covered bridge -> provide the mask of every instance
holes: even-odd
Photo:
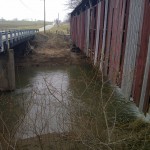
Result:
[[[133,99],[136,104],[139,108],[141,112],[142,110],[145,114],[149,111],[150,101],[150,17],[150,0],[83,0],[75,9],[71,14],[71,36],[73,43],[83,51],[92,61],[94,65],[99,66],[101,71],[103,70],[104,74],[109,78],[113,85],[117,85],[121,90],[126,99]]]

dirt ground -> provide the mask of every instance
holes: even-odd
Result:
[[[48,35],[38,34],[33,41],[30,42],[30,43],[33,48],[33,50],[27,55],[19,57],[20,58],[15,58],[16,64],[17,67],[36,66],[52,66],[63,65],[78,64],[80,61],[80,56],[72,52],[71,51],[70,45],[71,45],[69,40],[64,39],[64,37],[57,37],[53,35]]]

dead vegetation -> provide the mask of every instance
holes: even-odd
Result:
[[[36,35],[34,40],[30,42],[32,43],[31,44],[34,48],[34,50],[26,57],[21,57],[21,59],[17,59],[16,64],[16,66],[20,66],[18,67],[24,66],[22,67],[29,66],[45,66],[64,65],[69,65],[73,63],[75,63],[78,61],[72,62],[71,58],[70,49],[70,44],[71,44],[69,32],[69,24],[60,24],[58,27],[56,24],[53,28],[46,32],[46,34],[45,34],[41,32]]]
[[[34,49],[31,54],[18,60],[17,65],[18,66],[42,66],[47,65],[45,66],[57,65],[62,64],[60,65],[66,64],[64,65],[70,64],[71,59],[70,58],[70,42],[68,37],[64,35],[61,35],[53,33],[49,33],[45,34],[40,33],[38,34],[37,34],[33,42],[30,44],[34,46]]]
[[[58,34],[66,35],[70,34],[70,27],[69,23],[62,23],[58,25],[56,25],[48,32]]]

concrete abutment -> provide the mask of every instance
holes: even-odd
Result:
[[[8,51],[0,55],[0,91],[11,91],[15,90],[15,71],[14,56],[14,50],[12,49],[8,49],[10,50],[6,50]]]

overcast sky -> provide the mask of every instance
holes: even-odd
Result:
[[[0,0],[0,18],[8,19],[8,20],[16,18],[20,19],[18,20],[24,19],[43,20],[44,1],[42,0]],[[65,5],[67,0],[45,0],[46,2],[46,20],[48,21],[52,21],[57,18],[59,12],[60,19],[63,20],[68,12]]]

